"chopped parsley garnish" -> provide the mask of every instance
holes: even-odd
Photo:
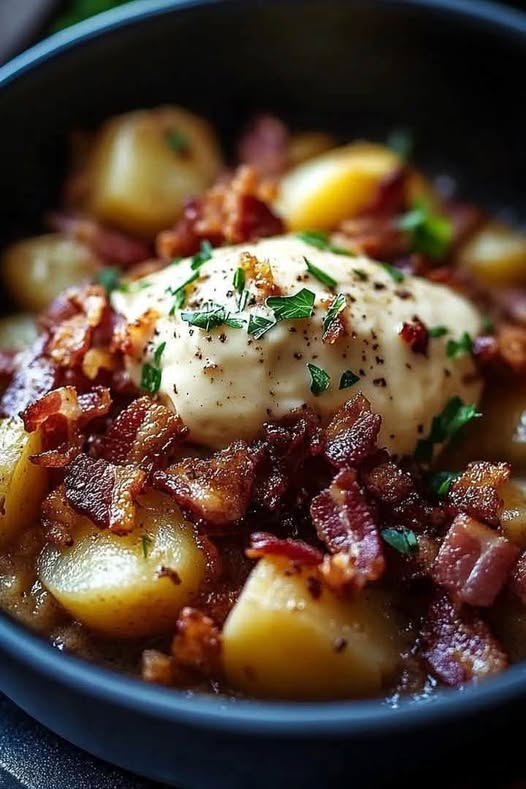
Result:
[[[262,316],[254,315],[249,315],[248,334],[252,335],[256,339],[260,338],[271,328],[276,325],[276,321],[268,319]]]
[[[173,315],[177,309],[181,309],[184,305],[186,300],[186,287],[195,281],[199,278],[199,272],[195,271],[180,285],[175,290],[170,286],[166,287],[166,292],[175,297],[174,303],[168,315]]]
[[[249,296],[249,291],[245,289],[246,274],[244,268],[238,267],[234,275],[233,281],[233,285],[238,295],[237,302],[238,311],[242,311],[245,309]]]
[[[103,286],[108,294],[119,288],[121,270],[115,267],[105,267],[98,272],[95,276],[95,282]]]
[[[325,370],[313,364],[309,363],[306,365],[311,375],[311,384],[310,391],[316,396],[318,396],[328,389],[330,385],[330,376]]]
[[[333,252],[335,254],[353,257],[357,256],[353,251],[339,247],[331,243],[328,236],[325,232],[312,230],[313,231],[303,231],[296,234],[296,237],[310,245],[321,250]]]
[[[430,338],[439,338],[449,333],[449,329],[445,326],[441,325],[429,328],[428,333]]]
[[[406,555],[416,553],[419,549],[419,545],[417,537],[412,530],[408,529],[387,528],[381,531],[381,535],[385,542],[400,553]]]
[[[453,339],[448,340],[446,347],[446,351],[447,357],[451,359],[472,351],[473,343],[472,339],[468,332],[464,332],[458,341]]]
[[[400,227],[410,234],[412,245],[414,250],[425,254],[434,259],[440,260],[446,255],[452,239],[453,231],[451,220],[446,216],[434,213],[423,201],[416,201],[412,210],[400,218]]]
[[[141,538],[141,539],[143,558],[147,560],[148,556],[149,548],[152,542],[152,540],[149,536],[145,535],[144,534]]]
[[[387,146],[402,159],[405,160],[409,159],[413,151],[414,145],[414,141],[411,133],[408,129],[400,128],[392,130],[387,139]]]
[[[299,319],[308,318],[312,316],[315,298],[315,294],[310,290],[303,288],[297,293],[290,296],[271,296],[266,299],[266,304],[274,313],[276,321]]]
[[[367,273],[362,270],[363,269],[353,268],[352,270],[354,274],[356,274],[361,281],[367,281],[368,277]]]
[[[487,317],[483,319],[482,330],[485,334],[493,334],[495,330],[495,327],[493,321],[488,317]]]
[[[335,297],[330,306],[323,320],[323,327],[326,332],[332,322],[342,310],[346,304],[346,299],[345,295],[340,293]]]
[[[144,363],[142,369],[140,387],[151,394],[155,394],[159,390],[162,377],[162,371],[158,368],[148,363]]]
[[[452,482],[460,476],[460,472],[454,472],[441,471],[430,474],[427,478],[430,489],[440,497],[447,495],[451,486]]]
[[[178,130],[169,130],[165,136],[166,141],[169,147],[176,153],[187,153],[189,149],[189,144],[187,136],[182,132]]]
[[[381,262],[380,264],[393,280],[395,283],[399,284],[404,281],[404,275],[402,271],[394,266],[387,263]]]
[[[432,460],[434,445],[442,442],[457,435],[464,426],[474,419],[482,415],[475,404],[464,404],[461,398],[455,396],[449,400],[442,413],[434,417],[429,435],[424,439],[420,439],[417,444],[414,455],[418,462],[427,463]]]
[[[155,349],[154,356],[154,361],[157,366],[159,366],[162,355],[166,347],[166,341],[164,341]]]
[[[358,376],[350,370],[347,370],[342,373],[340,380],[339,386],[339,390],[345,389],[351,387],[360,380],[360,377]]]
[[[121,282],[117,285],[117,289],[121,292],[128,293],[136,293],[145,289],[151,287],[152,283],[145,280],[140,279],[135,281],[129,282]]]
[[[212,254],[213,248],[208,240],[202,241],[200,251],[192,257],[191,266],[193,270],[199,269],[203,264],[212,258]]]
[[[240,328],[245,324],[243,320],[231,317],[231,313],[227,311],[226,307],[212,302],[209,302],[205,304],[203,309],[192,312],[181,313],[181,318],[193,326],[204,329],[206,331],[224,325],[234,328]]]
[[[304,256],[304,259],[308,272],[319,281],[323,284],[329,288],[335,288],[337,284],[336,280],[328,274],[313,264]]]

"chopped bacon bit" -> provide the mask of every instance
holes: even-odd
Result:
[[[79,513],[86,516],[99,528],[108,528],[118,534],[125,534],[131,530],[135,523],[135,500],[141,492],[145,481],[145,473],[134,466],[115,466],[101,458],[97,460],[81,453],[66,469],[64,482],[66,500]]]
[[[407,207],[408,179],[410,172],[406,165],[402,165],[386,175],[381,180],[371,201],[360,214],[363,216],[369,216],[373,215],[386,216],[400,215]]]
[[[114,340],[114,345],[125,354],[137,359],[141,359],[145,346],[153,334],[159,314],[156,310],[149,308],[144,313],[131,323],[121,323],[116,329]]]
[[[464,602],[473,606],[490,606],[507,581],[519,553],[519,549],[492,529],[465,515],[457,515],[442,544],[432,570],[432,578],[438,584],[445,587],[450,593],[455,594]]]
[[[141,673],[142,679],[148,682],[169,687],[174,684],[174,662],[172,657],[161,652],[155,649],[147,649],[143,651],[141,659]]]
[[[336,570],[338,586],[342,580],[345,586],[362,587],[369,581],[377,580],[383,573],[385,565],[380,536],[371,510],[358,483],[356,471],[351,470],[339,472],[329,487],[313,499],[310,509],[313,522],[319,537],[327,546],[330,552],[337,555],[323,564],[322,570],[328,582],[334,579]]]
[[[510,583],[510,587],[512,591],[525,606],[526,604],[526,550],[520,556],[513,570]]]
[[[503,504],[499,491],[511,475],[511,467],[506,463],[499,463],[495,464],[485,461],[470,462],[463,474],[451,483],[447,500],[454,509],[485,521],[496,527],[500,522],[500,514]]]
[[[342,338],[348,336],[348,331],[346,323],[341,313],[339,313],[332,319],[327,327],[324,331],[322,337],[322,342],[331,345],[335,343]]]
[[[42,354],[45,341],[45,337],[38,337],[32,347],[25,352],[17,356],[15,373],[8,387],[0,399],[0,414],[7,417],[18,415],[22,411],[32,402],[45,394],[56,386],[58,377],[57,367],[52,360]]]
[[[457,687],[469,682],[476,681],[501,672],[508,667],[508,658],[486,624],[474,610],[456,607],[446,595],[438,595],[432,603],[423,626],[423,655],[435,675],[445,684]]]
[[[473,356],[478,366],[482,371],[488,368],[492,368],[501,364],[502,360],[499,349],[499,345],[496,337],[490,335],[486,336],[478,336],[473,340],[472,351]]]
[[[238,441],[225,449],[215,453],[210,458],[204,459],[189,457],[163,471],[156,471],[153,475],[153,485],[171,495],[191,520],[216,528],[235,524],[244,516],[249,506],[255,474],[257,455],[244,441]]]
[[[506,365],[515,373],[522,374],[526,372],[526,329],[525,327],[508,324],[501,324],[497,330],[497,341],[501,358]]]
[[[371,464],[362,469],[361,477],[364,485],[368,492],[386,504],[395,505],[405,501],[415,490],[415,483],[410,473],[396,465],[387,452],[383,451],[372,459]]]
[[[48,216],[48,223],[52,229],[65,234],[87,245],[95,256],[105,263],[127,267],[150,258],[152,251],[150,246],[144,242],[131,236],[104,226],[95,220],[73,215],[55,213]]]
[[[371,411],[370,404],[362,394],[357,394],[345,403],[343,407],[338,411],[326,429],[326,440],[325,455],[330,462],[339,469],[359,464],[376,449],[376,444],[381,424],[381,417]]]
[[[184,438],[188,432],[179,416],[163,405],[145,396],[134,401],[115,418],[105,435],[98,437],[94,444],[93,454],[117,465],[135,464],[149,475],[153,471],[167,466],[175,448]]]
[[[209,677],[221,675],[221,637],[218,629],[211,618],[194,608],[184,607],[177,621],[176,631],[171,647],[171,652],[175,660],[176,664],[199,674]]]
[[[252,534],[250,539],[251,543],[250,548],[245,551],[246,555],[252,559],[258,559],[270,555],[274,555],[281,556],[304,565],[317,565],[321,563],[323,557],[320,551],[302,540],[292,539],[280,539],[272,534],[264,532],[258,532]]]
[[[72,532],[78,517],[77,513],[72,509],[66,499],[64,485],[60,485],[57,489],[51,491],[43,503],[41,509],[41,521],[47,541],[60,546],[69,546],[73,544]]]
[[[410,347],[415,354],[427,355],[429,339],[429,334],[426,326],[416,315],[411,322],[404,322],[402,328],[399,333],[402,338]]]
[[[275,283],[273,277],[272,269],[268,261],[261,261],[254,255],[246,251],[240,254],[239,266],[245,271],[247,279],[253,281],[251,282],[259,291],[258,300],[261,304],[269,296],[281,294],[281,290]]]
[[[238,146],[238,156],[241,163],[251,165],[262,175],[275,177],[285,172],[288,164],[288,142],[289,136],[288,129],[282,121],[271,115],[258,115],[251,123],[240,140]]]

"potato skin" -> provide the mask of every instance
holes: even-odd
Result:
[[[74,544],[70,547],[46,546],[39,560],[39,576],[44,585],[72,617],[96,632],[119,638],[150,636],[170,631],[174,628],[178,613],[197,591],[205,573],[205,557],[197,543],[193,527],[185,522],[180,512],[167,497],[152,493],[141,497],[138,525],[129,535],[118,536],[108,530],[100,530],[80,515],[73,531]],[[163,574],[162,567],[170,569],[173,575]]]
[[[157,109],[133,112],[115,117],[104,125],[95,140],[87,168],[88,196],[85,207],[88,212],[120,229],[147,239],[153,239],[157,233],[173,224],[180,216],[185,199],[203,192],[214,180],[223,165],[218,141],[212,127],[203,119],[179,107],[162,107]],[[170,144],[170,134],[177,134],[181,144],[180,150]]]
[[[7,249],[2,258],[2,275],[7,289],[18,306],[31,312],[39,312],[45,309],[54,298],[69,287],[87,279],[91,279],[102,265],[84,243],[57,233],[43,235],[16,242]]]
[[[47,484],[46,470],[30,462],[31,455],[38,453],[42,447],[40,432],[26,433],[22,421],[17,417],[0,420],[0,499],[2,506],[0,516],[0,549],[5,546],[26,528],[32,526],[38,518],[41,503],[45,495]]]
[[[340,600],[326,588],[313,592],[312,568],[295,572],[285,560],[269,557],[260,560],[247,581],[239,599],[227,618],[223,631],[223,662],[227,680],[233,687],[253,696],[292,699],[319,699],[365,697],[380,692],[386,679],[396,670],[399,659],[399,648],[396,623],[389,611],[372,592],[362,593],[353,600]]]

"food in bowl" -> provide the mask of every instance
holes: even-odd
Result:
[[[166,107],[118,115],[91,134],[75,134],[72,163],[60,209],[46,217],[46,234],[14,242],[3,254],[1,275],[20,311],[0,323],[1,414],[0,605],[61,648],[170,687],[271,698],[314,699],[426,696],[437,688],[479,681],[526,657],[526,500],[521,480],[526,465],[523,385],[526,368],[525,290],[526,240],[520,231],[497,222],[473,205],[459,202],[418,171],[398,147],[360,141],[342,145],[323,132],[291,132],[277,117],[259,116],[239,137],[236,161],[226,162],[214,130],[206,121],[179,107]]]

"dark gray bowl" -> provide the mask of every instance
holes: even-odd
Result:
[[[227,138],[253,108],[271,108],[300,126],[331,128],[349,137],[372,134],[380,139],[394,126],[408,126],[416,132],[418,158],[433,169],[455,172],[465,193],[492,207],[516,206],[520,217],[526,172],[524,77],[526,66],[526,17],[490,4],[455,0],[287,0],[191,1],[145,0],[51,38],[0,70],[0,242],[37,229],[40,215],[54,203],[64,164],[64,137],[72,127],[92,124],[119,110],[173,101],[203,111]],[[517,666],[499,678],[461,692],[444,692],[428,703],[403,703],[395,710],[379,702],[305,704],[265,703],[190,696],[143,684],[65,656],[0,614],[0,690],[55,732],[98,756],[142,774],[183,787],[325,787],[353,781],[361,787],[433,764],[433,774],[472,752],[468,742],[477,736],[476,757],[478,768],[503,753],[510,720],[520,727],[526,692],[526,666]]]

